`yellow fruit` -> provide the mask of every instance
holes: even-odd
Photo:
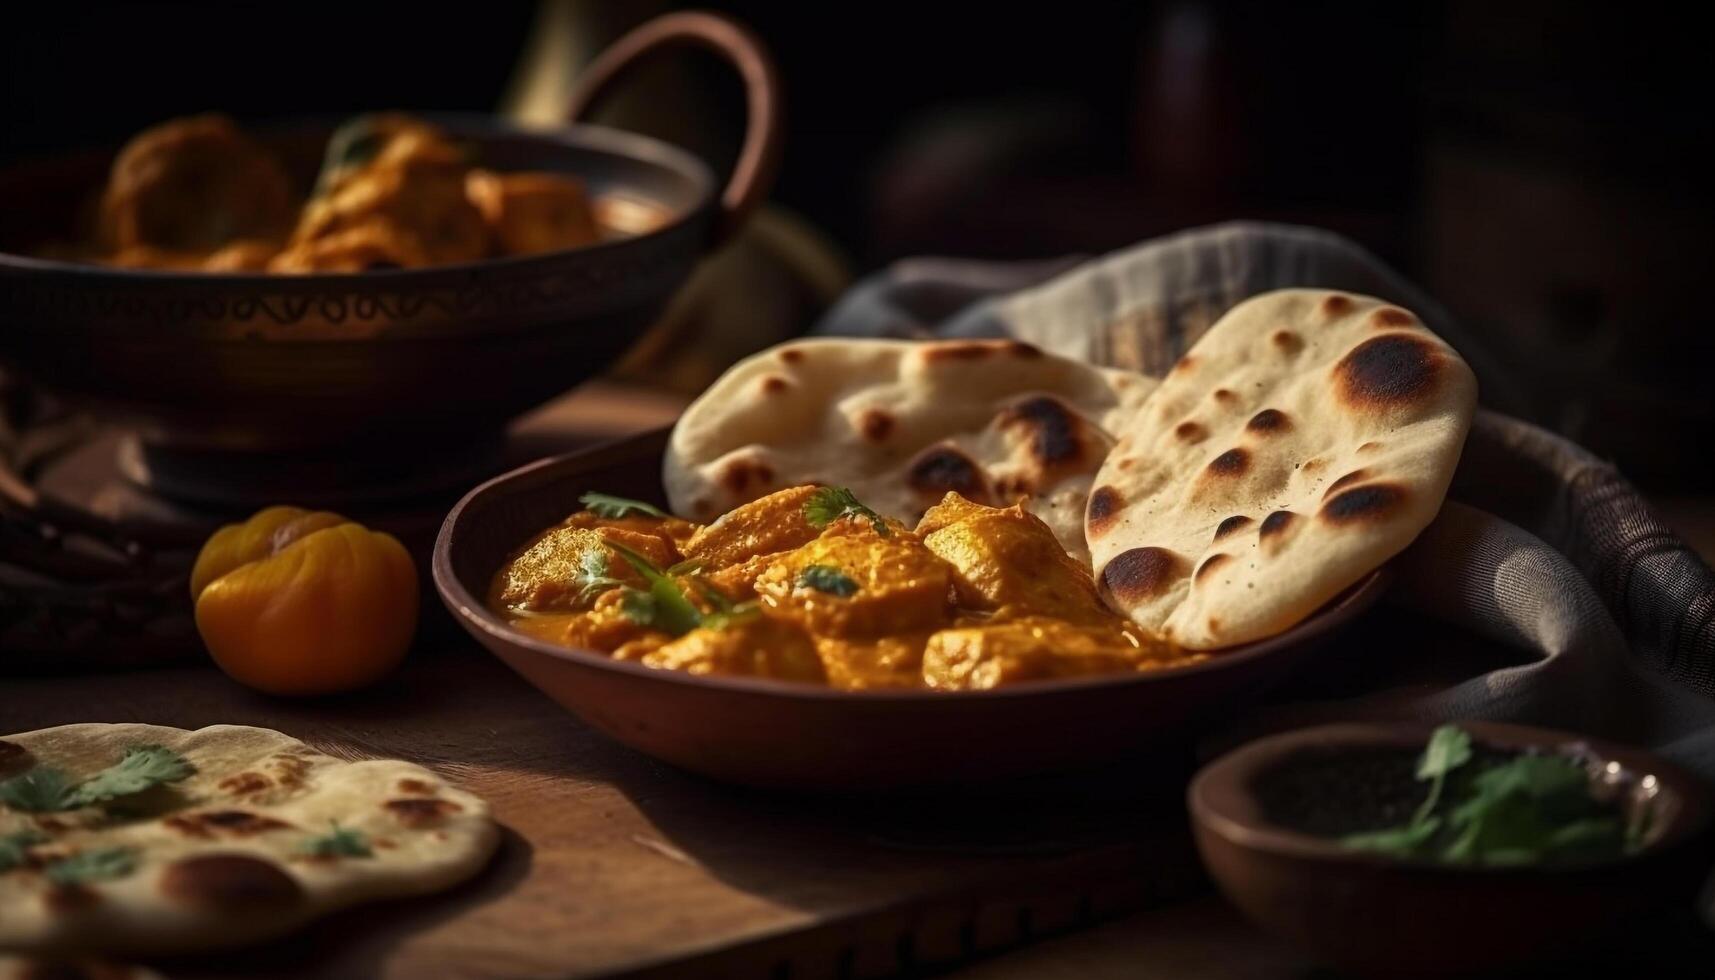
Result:
[[[393,536],[369,530],[334,513],[271,506],[242,523],[222,527],[203,545],[190,578],[198,629],[215,662],[237,681],[267,693],[305,695],[352,690],[376,681],[397,666],[409,647],[416,625],[419,599],[417,576],[409,554]]]

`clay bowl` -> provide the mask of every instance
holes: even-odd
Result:
[[[482,605],[490,581],[511,550],[578,508],[578,496],[591,489],[665,504],[660,475],[666,430],[625,442],[529,465],[476,487],[451,510],[440,531],[432,559],[433,579],[444,603],[464,628],[523,677],[593,727],[655,758],[719,779],[752,785],[826,791],[932,788],[1086,769],[1158,744],[1161,737],[1244,702],[1307,661],[1322,639],[1372,604],[1384,588],[1381,575],[1372,576],[1296,628],[1269,640],[1229,651],[1205,663],[1148,674],[1055,681],[977,692],[845,692],[759,679],[696,676],[613,660],[603,653],[560,648],[517,632]]]
[[[1503,969],[1541,957],[1575,952],[1579,943],[1599,938],[1654,902],[1691,899],[1709,863],[1710,792],[1698,779],[1653,754],[1561,732],[1496,723],[1460,722],[1478,742],[1502,749],[1566,751],[1598,760],[1599,779],[1613,783],[1626,805],[1650,808],[1652,824],[1644,846],[1637,854],[1598,863],[1517,868],[1457,867],[1351,851],[1325,838],[1299,832],[1269,821],[1256,789],[1258,781],[1292,761],[1361,749],[1422,750],[1432,726],[1341,724],[1303,729],[1254,741],[1205,766],[1192,781],[1188,795],[1197,846],[1212,876],[1230,901],[1259,925],[1327,962],[1362,974],[1444,975]]]
[[[583,178],[611,235],[597,244],[544,254],[417,269],[285,276],[130,270],[30,257],[26,252],[73,235],[73,215],[103,184],[116,147],[0,171],[0,322],[0,358],[37,383],[132,423],[145,451],[128,473],[176,496],[231,502],[248,499],[236,482],[249,477],[267,500],[282,496],[279,455],[327,460],[323,478],[360,477],[370,460],[432,445],[437,454],[500,430],[504,422],[610,366],[653,322],[700,259],[740,225],[771,185],[781,139],[776,76],[766,52],[749,32],[715,15],[682,12],[651,21],[624,38],[592,65],[567,113],[574,120],[631,65],[664,46],[697,45],[724,55],[745,79],[751,120],[737,165],[724,190],[702,160],[649,137],[579,123],[550,131],[522,131],[488,117],[421,114],[473,149],[475,159],[491,169],[560,171]],[[301,188],[310,186],[328,136],[342,119],[321,119],[251,131],[293,170]],[[288,487],[296,495],[319,496],[313,487]]]

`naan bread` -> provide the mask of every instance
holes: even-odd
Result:
[[[23,861],[0,873],[0,950],[76,952],[177,952],[235,945],[286,934],[316,916],[356,903],[443,890],[479,871],[499,840],[486,803],[419,766],[397,760],[348,762],[326,755],[274,730],[224,725],[193,731],[138,724],[80,724],[0,737],[0,752],[14,774],[52,766],[78,782],[121,761],[129,749],[156,744],[181,754],[196,770],[187,777],[102,804],[57,812],[27,812],[0,801],[0,839],[28,840]],[[57,862],[105,853],[120,856],[120,873],[69,884],[53,881]],[[370,854],[314,853],[312,845],[337,827],[350,840],[361,841]]]
[[[672,508],[677,514],[702,523],[775,490],[806,483],[845,486],[876,512],[912,523],[951,490],[981,504],[1004,506],[1024,497],[1028,509],[1047,523],[1068,552],[1087,564],[1082,515],[1092,478],[1112,444],[1111,428],[1128,417],[1156,382],[1141,375],[1089,366],[1009,340],[914,341],[822,339],[791,342],[753,356],[730,369],[690,406],[675,427],[665,460],[664,481]]]
[[[37,959],[0,954],[0,980],[164,980],[161,974],[146,967],[81,958],[69,959]]]
[[[1261,639],[1291,627],[1408,545],[1439,511],[1477,403],[1475,378],[1460,356],[1406,311],[1376,299],[1317,290],[1284,290],[1259,295],[1233,308],[1181,359],[1134,418],[1099,473],[1087,507],[1086,528],[1099,581],[1109,602],[1138,623],[1192,649],[1219,648]]]

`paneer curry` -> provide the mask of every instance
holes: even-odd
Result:
[[[578,177],[559,172],[498,172],[481,167],[473,149],[429,123],[396,112],[358,116],[331,134],[322,167],[305,199],[281,160],[223,116],[211,114],[166,121],[135,136],[119,153],[79,243],[48,245],[43,256],[132,268],[293,274],[415,268],[570,249],[650,228],[656,221],[639,213],[637,204],[592,196]]]
[[[913,527],[876,515],[841,488],[798,486],[744,504],[704,527],[670,516],[647,504],[596,494],[585,495],[586,508],[532,539],[509,559],[493,579],[489,601],[516,628],[553,644],[608,653],[618,659],[698,674],[764,677],[851,690],[895,688],[983,689],[1048,678],[1154,670],[1202,659],[1151,637],[1105,607],[1087,570],[1064,551],[1048,526],[1020,506],[988,508],[950,492]]]

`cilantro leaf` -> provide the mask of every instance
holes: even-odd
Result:
[[[607,552],[601,548],[589,548],[580,558],[579,569],[573,582],[579,586],[574,598],[574,605],[580,607],[586,606],[602,593],[612,588],[623,586],[624,582],[611,576]]]
[[[84,851],[48,865],[45,874],[50,881],[62,885],[81,884],[89,882],[115,879],[131,874],[137,867],[137,857],[134,849],[126,847],[113,847]]]
[[[700,559],[686,559],[671,566],[665,570],[665,575],[674,576],[691,575],[701,571],[705,566],[705,562]]]
[[[859,589],[858,583],[835,567],[826,565],[814,564],[803,568],[798,577],[797,584],[801,587],[807,588],[843,598],[852,597]]]
[[[1377,831],[1348,834],[1339,840],[1344,846],[1355,849],[1374,851],[1399,856],[1408,856],[1418,853],[1440,827],[1440,818],[1431,816],[1426,819],[1398,827]]]
[[[1453,725],[1443,725],[1434,730],[1426,748],[1418,763],[1416,775],[1419,780],[1431,779],[1448,773],[1469,761],[1472,756],[1472,742],[1468,733]]]
[[[72,805],[68,801],[72,791],[71,781],[61,769],[45,766],[38,766],[26,772],[0,783],[0,802],[13,809],[28,812],[47,812],[68,809]]]
[[[822,487],[806,500],[802,510],[805,521],[814,527],[822,528],[836,520],[849,516],[867,519],[877,534],[884,538],[890,536],[890,529],[880,515],[860,502],[849,489],[842,487]]]
[[[1468,762],[1472,755],[1472,744],[1469,734],[1455,726],[1443,725],[1434,730],[1417,766],[1416,775],[1417,780],[1432,780],[1431,788],[1425,800],[1414,814],[1412,824],[1420,824],[1429,818],[1438,803],[1444,787],[1447,774]]]
[[[343,828],[334,822],[329,833],[304,841],[299,848],[300,853],[320,857],[373,857],[373,851],[365,835],[359,831]]]
[[[633,589],[628,592],[622,605],[622,612],[634,621],[679,636],[699,626],[703,616],[675,581],[653,565],[646,557],[617,542],[609,541],[606,545],[622,557],[648,584],[647,591]],[[646,602],[634,596],[646,595],[651,598]]]
[[[90,805],[138,793],[158,785],[184,779],[196,770],[181,754],[159,745],[144,745],[129,748],[119,763],[102,771],[76,787],[67,797],[68,808]]]
[[[634,513],[657,518],[668,518],[667,513],[652,505],[641,501],[595,492],[589,492],[580,496],[579,500],[587,509],[601,517],[612,519],[619,519]]]
[[[48,841],[47,836],[33,830],[24,830],[0,836],[0,874],[24,864],[30,846]]]

